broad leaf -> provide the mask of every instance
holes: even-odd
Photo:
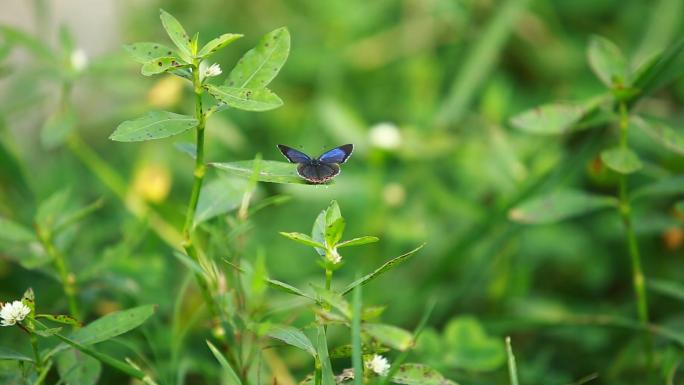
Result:
[[[59,353],[56,357],[58,371],[61,379],[65,384],[74,385],[91,385],[96,384],[100,376],[102,366],[98,360],[75,349],[72,348]]]
[[[627,80],[627,73],[626,75],[627,64],[623,54],[617,46],[609,40],[599,36],[592,36],[587,53],[589,63],[592,69],[597,76],[606,86],[611,87],[618,85],[625,84]]]
[[[128,45],[124,45],[124,48],[129,55],[136,61],[142,64],[148,63],[154,59],[165,57],[171,57],[175,56],[172,49],[162,44],[150,42],[141,42]]]
[[[345,228],[345,221],[343,217],[338,218],[327,226],[325,232],[325,238],[326,244],[330,247],[334,247],[338,242],[341,238]]]
[[[676,131],[664,123],[650,119],[647,119],[635,116],[630,120],[634,125],[642,130],[655,141],[660,144],[666,149],[681,155],[684,155],[684,136],[682,136]]]
[[[197,126],[198,122],[194,117],[163,111],[153,111],[140,118],[124,122],[119,125],[109,139],[116,141],[126,142],[143,141],[164,138],[180,134]]]
[[[215,86],[210,84],[205,86],[209,93],[219,101],[231,107],[242,110],[251,111],[268,111],[279,107],[283,105],[283,101],[274,93],[266,88],[256,89],[241,88],[225,86]]]
[[[21,353],[15,351],[6,347],[4,347],[0,346],[0,360],[13,360],[20,361],[33,362],[33,359]]]
[[[338,243],[337,246],[339,248],[345,247],[362,245],[372,243],[378,242],[379,241],[379,237],[369,236],[362,236],[364,237],[360,237],[345,241]]]
[[[228,76],[225,83],[228,87],[243,88],[248,88],[256,90],[266,87],[276,76],[284,64],[289,54],[290,46],[290,35],[288,30],[283,27],[264,35],[256,47],[246,53],[238,62]]]
[[[267,336],[277,339],[287,344],[303,350],[315,357],[316,355],[316,350],[307,336],[300,330],[291,326],[279,325],[275,325],[270,327],[266,333]]]
[[[149,76],[156,75],[162,73],[173,71],[187,67],[187,65],[180,63],[178,58],[172,57],[159,57],[161,58],[156,58],[143,64],[141,68],[141,74],[145,76]]]
[[[511,124],[516,128],[524,132],[535,134],[554,135],[567,133],[575,129],[575,124],[579,122],[586,112],[586,109],[580,105],[567,103],[553,103],[540,106],[521,113],[511,118]]]
[[[287,238],[308,246],[316,247],[320,248],[325,246],[315,241],[309,236],[305,234],[296,232],[289,232],[291,233],[284,232],[280,232],[280,234]]]
[[[612,197],[591,194],[575,190],[563,190],[540,196],[534,197],[523,202],[519,205],[509,211],[509,218],[514,221],[529,224],[544,224],[553,223],[601,209],[612,207],[617,207],[617,200]]]
[[[0,217],[0,240],[3,241],[18,242],[25,243],[34,241],[36,238],[34,232],[27,228],[22,225],[5,218]]]
[[[354,281],[347,286],[342,292],[344,296],[357,286],[366,284],[385,272],[395,267],[409,259],[410,257],[422,248],[423,248],[425,244],[423,244],[418,247],[406,253],[392,259],[388,261],[372,272]]]
[[[105,341],[125,333],[138,327],[144,323],[148,318],[154,314],[154,305],[145,305],[125,310],[114,312],[106,315],[96,320],[82,328],[75,331],[70,338],[81,344],[86,345],[94,344]]]
[[[407,385],[456,385],[458,384],[446,378],[435,370],[423,364],[411,363],[401,364],[398,371],[394,375],[391,380],[392,383]]]
[[[316,346],[319,359],[321,365],[322,377],[322,385],[336,385],[329,356],[326,338],[326,334],[325,330],[323,326],[318,326],[317,331],[317,341]]]
[[[308,184],[305,180],[297,175],[296,170],[296,166],[290,163],[275,161],[262,160],[260,163],[259,173],[257,179],[262,182],[296,184]],[[254,172],[254,160],[244,161],[222,163],[210,163],[210,165],[219,169],[244,178],[251,178]]]
[[[186,31],[177,19],[167,12],[160,8],[160,18],[164,28],[170,38],[178,48],[181,58],[188,63],[192,63],[192,52],[190,46],[190,39]]]
[[[361,327],[364,332],[376,339],[383,344],[395,349],[402,351],[404,351],[414,346],[414,339],[412,334],[408,331],[392,325],[369,323],[364,323]]]
[[[220,36],[210,41],[199,51],[198,56],[205,58],[209,56],[228,45],[239,38],[244,36],[241,34],[236,34],[228,33]]]
[[[206,340],[208,346],[212,353],[223,369],[226,374],[228,378],[229,384],[234,385],[242,385],[242,382],[231,365],[228,362],[223,355],[210,341]]]
[[[453,319],[447,325],[444,332],[444,339],[448,347],[444,353],[444,360],[449,366],[474,371],[485,371],[497,369],[505,362],[505,352],[503,343],[497,338],[488,336],[478,321],[474,317],[465,316]]]
[[[236,209],[240,206],[242,199],[247,187],[247,182],[243,179],[238,179],[218,178],[207,183],[201,190],[194,219],[194,226],[218,216],[226,214]]]
[[[629,148],[619,146],[614,148],[608,149],[601,152],[601,160],[607,167],[621,174],[629,174],[637,171],[641,169],[643,165],[636,153],[635,153]]]

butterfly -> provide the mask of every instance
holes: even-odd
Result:
[[[276,145],[281,153],[287,158],[289,162],[297,164],[297,172],[300,177],[314,184],[321,184],[330,180],[340,173],[340,164],[345,163],[350,156],[353,150],[353,144],[346,144],[327,151],[316,158],[312,158],[302,152],[290,147],[280,144]]]

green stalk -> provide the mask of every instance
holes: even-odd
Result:
[[[43,367],[43,363],[40,355],[36,336],[33,332],[29,331],[30,338],[35,361],[36,363],[36,372],[40,373],[42,371]]]
[[[47,253],[53,260],[61,281],[64,293],[66,294],[68,300],[70,315],[77,319],[81,319],[80,312],[76,295],[77,290],[76,288],[74,275],[69,272],[66,262],[66,258],[62,252],[56,248],[52,240],[52,237],[49,232],[44,231],[37,227],[38,238]]]
[[[514,354],[512,349],[511,342],[511,338],[507,336],[505,340],[506,346],[506,351],[508,359],[508,367],[510,383],[512,385],[519,385],[517,370],[517,367]]]
[[[629,194],[626,175],[621,173],[619,183],[619,210],[625,230],[626,240],[632,268],[632,277],[637,304],[637,312],[640,324],[646,328],[649,323],[649,317],[644,275],[643,273],[640,253],[637,238],[634,229],[631,204]],[[629,124],[629,116],[626,104],[622,101],[619,106],[620,118],[619,122],[620,132],[620,146],[626,149],[627,143],[627,136]],[[644,343],[644,349],[649,365],[652,361],[652,336],[647,332]]]

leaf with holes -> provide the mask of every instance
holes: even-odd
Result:
[[[145,76],[149,76],[156,75],[162,73],[174,71],[184,68],[189,66],[183,64],[178,61],[180,59],[173,57],[160,57],[162,58],[157,58],[145,63],[141,68],[141,74]]]
[[[136,61],[142,64],[147,63],[155,59],[165,57],[174,57],[174,50],[160,43],[146,42],[140,42],[127,45],[124,45],[124,50]]]
[[[607,167],[621,174],[630,174],[642,169],[642,163],[639,158],[638,155],[628,148],[619,146],[601,152],[601,160]]]
[[[233,87],[223,86],[205,85],[207,91],[219,101],[231,107],[242,110],[251,111],[268,111],[279,107],[283,105],[283,101],[274,93],[266,88],[258,89],[239,88]]]
[[[125,142],[130,142],[151,140],[164,138],[180,134],[197,126],[198,122],[194,117],[163,111],[153,111],[138,119],[126,121],[120,124],[109,138],[111,140]]]
[[[38,319],[42,318],[49,320],[53,322],[70,325],[76,326],[80,326],[83,324],[73,317],[68,315],[62,315],[42,314],[38,314],[34,317]]]
[[[607,208],[611,208],[617,207],[617,199],[613,197],[591,194],[575,190],[562,190],[528,199],[509,211],[509,218],[514,221],[529,224],[545,224],[557,222],[591,212]]]
[[[230,44],[244,35],[238,34],[227,33],[220,36],[210,41],[199,51],[198,56],[204,58],[208,57],[214,53]]]
[[[260,89],[266,87],[276,76],[284,64],[288,57],[290,49],[290,36],[289,31],[283,27],[264,35],[256,47],[246,53],[238,62],[238,63],[229,74],[224,84],[230,87],[241,88]]]

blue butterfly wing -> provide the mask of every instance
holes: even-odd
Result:
[[[292,163],[304,163],[308,162],[312,159],[302,152],[290,147],[280,144],[277,145],[277,146],[281,153]]]
[[[327,163],[314,164],[309,162],[305,163],[302,163],[297,166],[297,171],[300,176],[310,182],[316,184],[325,183],[340,173],[340,166],[334,163],[326,164]]]
[[[349,157],[353,151],[353,144],[346,144],[328,151],[319,156],[318,160],[325,163],[334,163],[341,164],[345,162]]]

